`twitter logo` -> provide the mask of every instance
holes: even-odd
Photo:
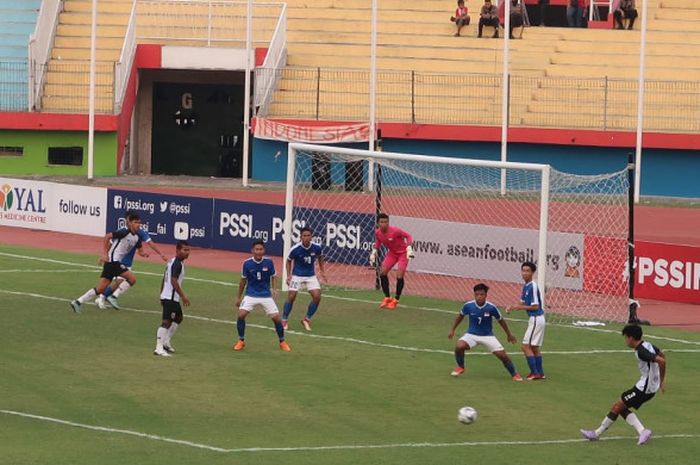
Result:
[[[168,206],[168,202],[167,201],[164,201],[160,202],[160,212],[163,213],[167,211]]]

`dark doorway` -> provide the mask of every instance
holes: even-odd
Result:
[[[243,86],[237,85],[163,83],[155,82],[153,89],[152,171],[155,174],[230,177],[241,177],[242,173],[243,100],[244,95]]]

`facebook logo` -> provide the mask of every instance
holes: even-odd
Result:
[[[174,223],[174,238],[177,240],[189,240],[189,224],[186,222],[181,222],[179,221]]]
[[[114,198],[114,208],[117,209],[121,209],[122,207],[122,196],[118,195],[117,194]]]

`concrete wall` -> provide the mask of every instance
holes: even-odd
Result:
[[[700,173],[700,150],[673,150],[649,149],[643,151],[641,191],[642,195],[700,198],[700,184],[697,180]],[[626,166],[628,153],[633,152],[634,148],[579,147],[538,144],[509,144],[509,161],[546,163],[561,171],[578,174],[595,174],[621,170]],[[384,139],[384,151],[494,160],[500,160],[500,144],[487,142],[464,142],[394,139]],[[252,178],[261,181],[281,181],[285,179],[287,143],[258,139],[253,139]],[[357,148],[367,149],[367,144],[356,144]]]
[[[32,131],[4,130],[0,129],[0,147],[21,147],[25,150],[22,156],[0,156],[0,174],[5,175],[87,175],[88,153],[88,132],[76,131]],[[116,132],[95,132],[94,176],[114,176],[117,172],[116,160],[117,138]],[[48,165],[48,147],[83,147],[83,166],[57,165]]]

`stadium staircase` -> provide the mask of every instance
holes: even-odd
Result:
[[[28,40],[35,27],[41,0],[0,0],[0,111],[26,111],[28,107]]]
[[[455,5],[443,0],[408,2],[401,0],[383,0],[379,2],[378,39],[378,120],[385,121],[447,122],[458,124],[499,124],[499,107],[502,40],[476,38],[480,1],[467,1],[473,23],[462,31],[462,37],[453,37],[454,25],[448,21]],[[511,125],[625,129],[635,127],[640,28],[641,21],[637,21],[635,31],[527,27],[522,40],[511,40],[510,69],[512,78]],[[360,120],[368,118],[368,78],[341,69],[369,70],[370,2],[363,0],[288,0],[288,67],[283,72],[267,116],[306,119]],[[700,0],[650,0],[646,72],[647,84],[647,127],[675,132],[699,130],[700,112]],[[412,72],[433,83],[411,88]],[[441,114],[441,106],[454,115],[445,119]],[[450,104],[457,96],[461,104],[453,108]],[[348,93],[353,93],[352,104],[348,104]],[[484,36],[490,36],[492,29],[486,28]],[[413,94],[415,103],[405,102]],[[456,75],[473,74],[470,79]],[[580,113],[572,116],[572,107]],[[460,119],[459,112],[469,114]]]

